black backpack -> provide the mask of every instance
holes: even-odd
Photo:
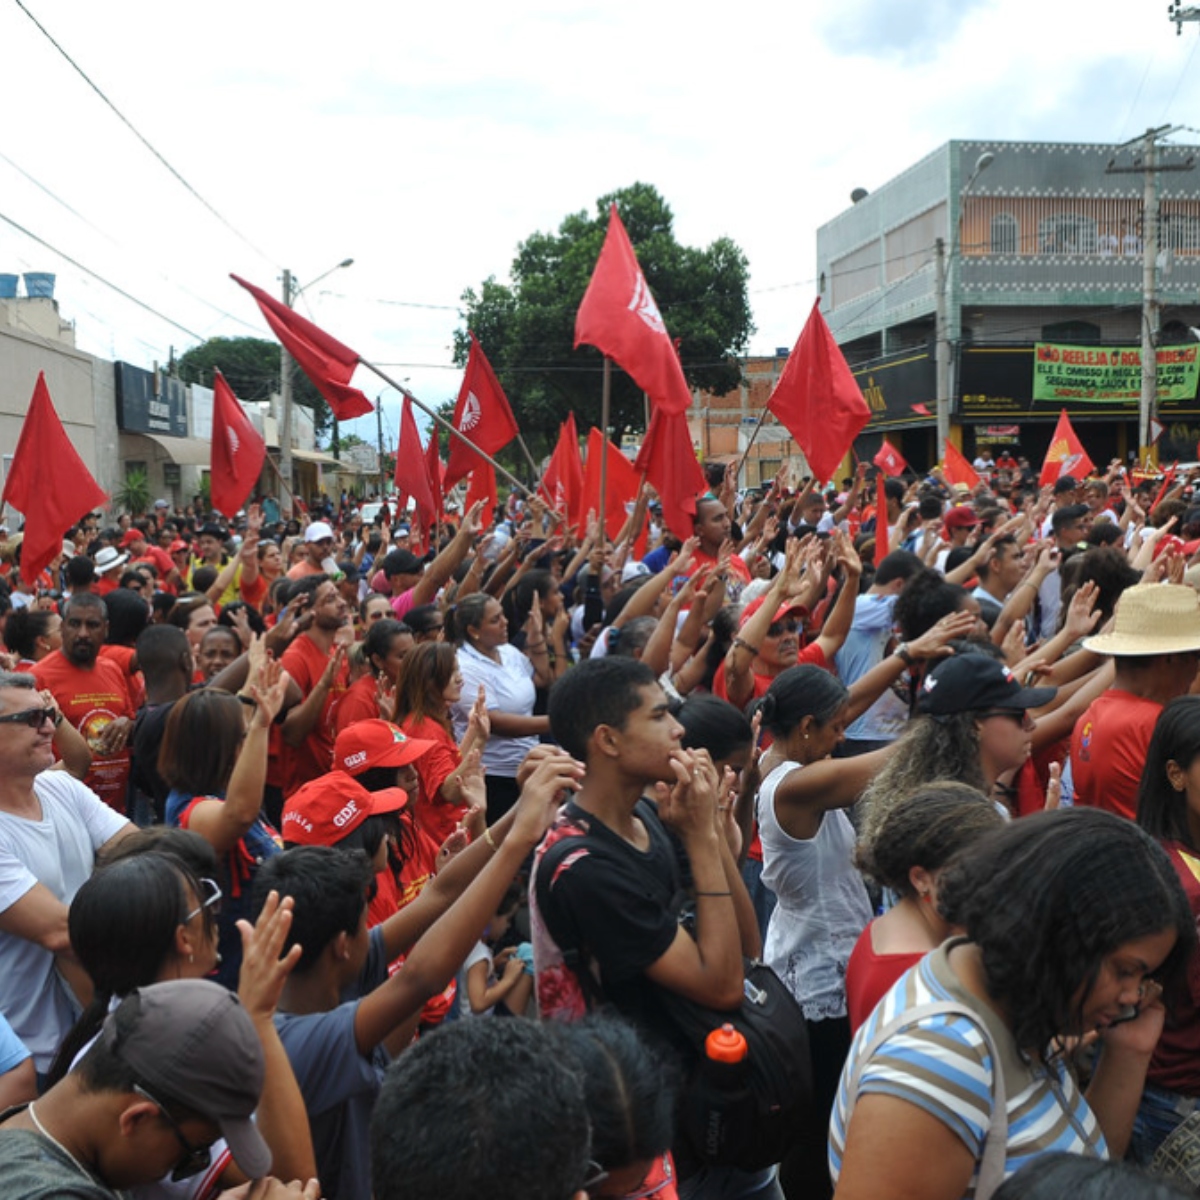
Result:
[[[731,1166],[752,1172],[779,1162],[812,1117],[812,1073],[807,1024],[798,1003],[775,972],[759,960],[744,961],[743,1003],[729,1012],[709,1008],[661,987],[656,990],[663,1010],[675,1029],[674,1041],[684,1055],[679,1131],[705,1166]],[[746,1040],[748,1068],[736,1084],[718,1077],[727,1072],[710,1070],[704,1044],[712,1031],[731,1024]],[[591,968],[592,957],[585,946],[559,946],[566,964],[578,978],[591,1008],[603,1006],[604,999]],[[553,876],[563,857],[579,847],[575,839],[565,838],[547,849],[536,868]],[[689,899],[676,874],[670,908],[677,917],[683,915]],[[663,880],[654,879],[655,889],[662,889]]]

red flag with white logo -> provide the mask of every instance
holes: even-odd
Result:
[[[85,514],[108,503],[108,496],[94,479],[71,442],[53,406],[43,373],[39,373],[30,406],[23,422],[6,479],[1,504],[12,504],[25,518],[21,551],[21,577],[28,582],[34,582],[55,557],[61,554],[65,531]]]
[[[884,438],[881,447],[871,461],[888,476],[897,476],[903,473],[908,467],[906,459]]]
[[[244,506],[258,482],[266,457],[265,441],[252,424],[219,369],[214,374],[214,400],[210,468],[211,500],[213,507],[227,517],[233,516]]]
[[[1048,486],[1064,475],[1070,475],[1079,481],[1096,469],[1083,447],[1073,428],[1064,407],[1061,413],[1043,464],[1039,480],[1039,486]]]
[[[502,387],[475,336],[471,332],[469,357],[452,419],[452,425],[485,453],[492,456],[518,436],[519,429]],[[478,454],[458,438],[452,436],[442,487],[445,492],[458,481],[473,471],[481,460]]]
[[[637,261],[635,252],[614,203],[611,208],[608,230],[597,264],[576,316],[575,347],[589,343],[618,364],[650,398],[652,404],[670,412],[682,413],[689,407],[691,396],[675,347]]]
[[[400,508],[403,512],[404,497],[411,496],[414,500],[418,522],[422,529],[428,529],[435,521],[437,509],[429,478],[425,451],[421,446],[419,434],[413,413],[410,399],[406,396],[403,402],[400,433],[397,449],[394,481],[402,499]]]

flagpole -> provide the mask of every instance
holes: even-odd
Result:
[[[764,422],[768,411],[768,407],[764,406],[741,458],[738,462],[735,472],[735,482],[739,479],[743,466]]]
[[[540,479],[540,474],[536,463],[522,435],[518,430],[517,436],[517,440],[531,468],[532,476],[535,480]]]
[[[602,381],[602,396],[601,429],[602,436],[600,472],[599,505],[598,519],[602,545],[607,543],[606,511],[608,427],[610,416],[611,390],[611,359],[605,354]]]
[[[528,497],[532,498],[533,492],[510,472],[484,451],[446,419],[419,399],[408,389],[394,380],[374,364],[360,357],[359,364],[369,369],[404,396],[488,463],[514,486]]]
[[[265,455],[266,460],[274,471],[283,489],[294,502],[295,500],[295,494],[284,478],[279,466],[269,453]]]

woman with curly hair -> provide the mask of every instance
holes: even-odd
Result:
[[[1003,827],[1004,821],[998,810],[980,791],[959,782],[932,783],[897,801],[880,823],[878,837],[868,846],[859,847],[857,863],[860,870],[899,897],[896,904],[866,927],[855,946],[846,969],[846,989],[851,1029],[855,1032],[898,978],[954,932],[938,911],[939,874],[957,852]]]
[[[1160,996],[1178,988],[1197,939],[1194,919],[1178,877],[1163,849],[1133,823],[1097,809],[1067,809],[1024,817],[965,851],[941,874],[938,909],[945,920],[963,930],[899,979],[857,1033],[841,1082],[830,1128],[830,1162],[840,1200],[948,1200],[987,1196],[1031,1157],[1059,1149],[1098,1158],[1125,1154],[1144,1076],[1164,1021]],[[1099,1057],[1085,1096],[1067,1067],[1063,1039],[1098,1033]]]

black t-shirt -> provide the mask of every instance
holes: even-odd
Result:
[[[649,834],[649,848],[644,852],[631,845],[594,816],[570,802],[563,810],[542,845],[534,878],[535,901],[547,931],[574,971],[569,952],[579,950],[582,962],[595,964],[600,996],[593,985],[583,987],[590,1007],[600,1000],[609,1003],[638,1026],[658,1036],[669,1036],[672,1030],[657,1001],[657,988],[644,973],[669,949],[679,930],[681,907],[679,889],[685,882],[678,864],[682,854],[649,801],[642,798],[634,811]],[[542,858],[559,842],[568,842],[570,847],[552,854],[549,871],[542,868]]]

